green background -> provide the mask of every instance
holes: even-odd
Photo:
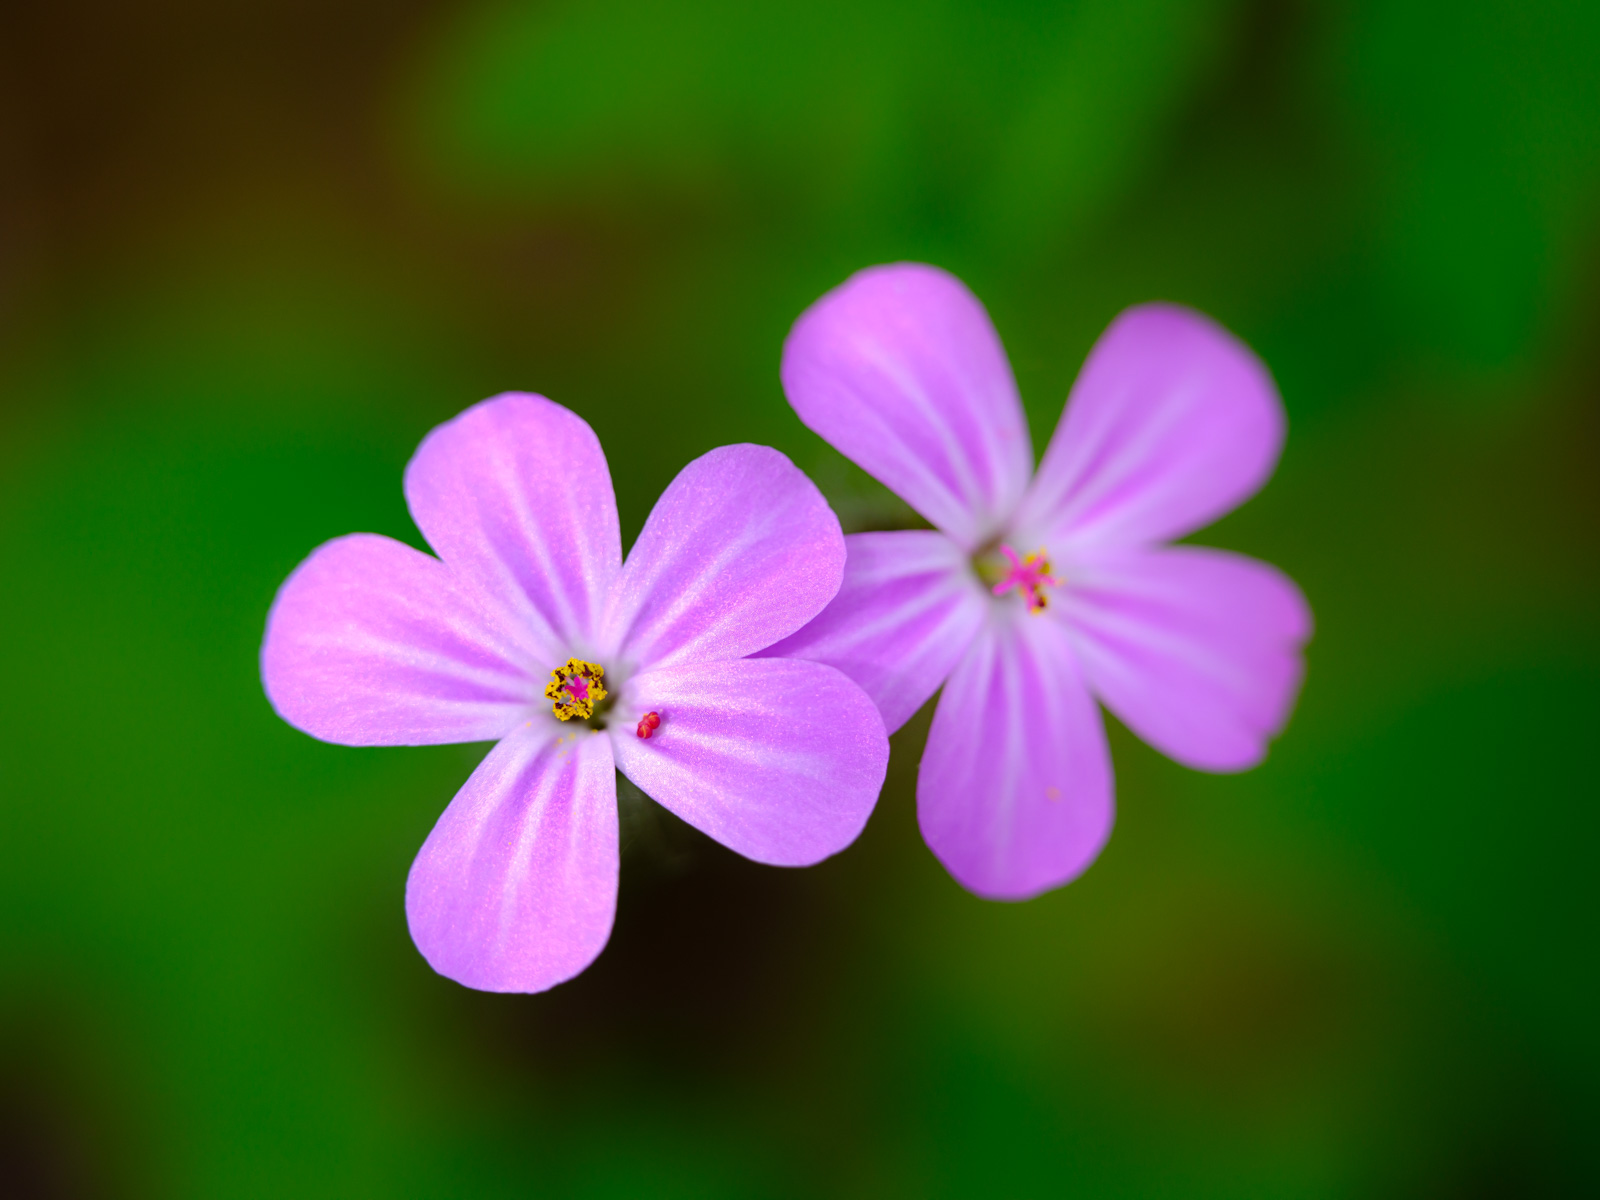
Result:
[[[1600,1193],[1600,874],[1595,755],[1600,716],[1600,7],[1589,3],[823,0],[712,2],[21,0],[0,10],[0,1164],[6,1195],[318,1197],[1529,1197]],[[629,801],[617,932],[590,972],[542,997],[478,995],[433,975],[408,941],[401,898],[409,859],[484,747],[356,750],[318,744],[275,719],[256,676],[262,621],[278,583],[317,542],[356,529],[419,540],[401,501],[401,468],[428,428],[498,390],[540,390],[590,420],[610,455],[627,540],[685,461],[728,441],[775,444],[816,477],[850,529],[894,524],[904,510],[798,424],[777,382],[781,339],[802,308],[860,266],[909,257],[943,264],[977,290],[1008,345],[1041,449],[1087,348],[1121,307],[1159,297],[1199,306],[1247,339],[1275,371],[1291,418],[1285,459],[1264,493],[1198,539],[1271,559],[1303,585],[1318,619],[1300,708],[1262,768],[1223,778],[1177,768],[1112,723],[1120,818],[1108,850],[1080,882],[1024,905],[988,904],[960,891],[919,841],[912,788],[927,712],[896,736],[888,786],[861,841],[813,871],[749,865],[637,800]]]

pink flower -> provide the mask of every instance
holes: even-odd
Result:
[[[479,404],[429,433],[406,469],[405,492],[412,515],[439,559],[375,534],[352,534],[323,544],[288,577],[269,615],[261,662],[266,693],[282,718],[315,737],[352,746],[497,741],[437,823],[410,870],[405,904],[413,940],[435,970],[470,987],[498,991],[540,991],[580,973],[604,947],[614,918],[619,858],[615,769],[695,827],[751,859],[777,865],[810,865],[847,846],[862,829],[883,781],[888,751],[882,720],[868,697],[839,671],[813,662],[746,657],[799,628],[823,609],[839,588],[846,553],[837,520],[811,482],[776,450],[750,445],[720,447],[687,465],[661,497],[624,563],[609,469],[595,434],[579,417],[540,396],[509,394]]]
[[[1096,697],[1157,749],[1194,768],[1228,772],[1255,765],[1286,719],[1302,677],[1301,646],[1311,633],[1310,612],[1294,583],[1266,564],[1224,551],[1162,544],[1202,527],[1252,495],[1270,475],[1283,443],[1285,420],[1272,380],[1248,348],[1198,313],[1170,305],[1143,305],[1119,315],[1091,352],[1036,474],[1025,416],[1004,351],[982,306],[957,279],[928,265],[902,264],[865,269],[818,302],[798,320],[785,346],[782,374],[789,401],[805,423],[907,501],[937,529],[849,536],[844,585],[821,617],[765,652],[835,664],[868,690],[892,732],[943,685],[918,776],[918,814],[926,841],[958,881],[979,895],[1016,900],[1064,884],[1087,868],[1109,837],[1113,816],[1112,771]]]

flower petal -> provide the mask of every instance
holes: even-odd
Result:
[[[818,301],[798,319],[785,344],[781,376],[789,401],[804,422],[970,552],[997,531],[1021,498],[1033,466],[1028,428],[1005,352],[982,305],[960,281],[936,267],[902,262],[861,271]]]
[[[900,727],[938,690],[977,633],[988,606],[963,551],[941,532],[916,530],[857,534],[845,537],[847,556],[843,583],[837,596],[817,618],[793,635],[760,652],[760,657],[792,657],[825,663],[844,672],[873,698],[890,734]]]
[[[322,740],[351,745],[413,745],[497,739],[526,717],[532,697],[529,651],[502,633],[440,561],[387,537],[356,533],[323,544],[295,569],[280,589],[268,617],[261,658],[263,684],[274,709],[290,724]]]
[[[1178,546],[1104,554],[1081,564],[1051,610],[1069,628],[1091,689],[1140,737],[1179,762],[1204,770],[1229,771],[1251,767],[1264,757],[1268,740],[1283,728],[1304,673],[1300,648],[1311,634],[1311,614],[1294,582],[1266,563],[1214,549]]]
[[[612,483],[600,444],[587,423],[568,410],[538,395],[508,393],[475,405],[429,433],[406,468],[405,491],[412,516],[434,550],[454,570],[539,641],[542,657],[554,663],[574,649],[587,649],[620,561],[620,538]]]
[[[889,748],[881,719],[868,696],[835,669],[816,663],[784,659],[748,659],[674,667],[644,673],[630,682],[627,726],[612,726],[618,767],[648,795],[706,834],[751,859],[772,865],[810,866],[852,843],[872,811],[885,776]],[[648,710],[658,712],[661,723],[649,740],[637,738],[632,722]]]
[[[615,911],[619,856],[614,766],[609,739],[590,730],[562,731],[553,721],[536,718],[498,744],[484,759],[438,821],[415,860],[406,883],[406,911],[413,941],[435,971],[468,987],[497,992],[538,992],[575,976],[593,961],[609,939]]]
[[[1175,305],[1153,304],[1131,308],[1115,319],[1093,348],[1073,388],[1064,413],[1013,527],[1025,544],[1086,546],[1147,543],[1179,537],[1215,520],[1255,493],[1272,473],[1285,437],[1285,419],[1276,388],[1264,366],[1244,344],[1206,317]]]
[[[781,453],[765,446],[735,445],[717,448],[685,466],[656,503],[617,581],[603,639],[607,652],[614,647],[622,660],[644,668],[684,662],[743,657],[798,629],[818,613],[838,591],[846,552],[838,521],[814,484]]]
[[[918,817],[926,842],[958,882],[975,894],[994,899],[1023,899],[1070,881],[1090,865],[1109,837],[1113,818],[1112,772],[1101,717],[1080,675],[1064,631],[1058,623],[1019,612],[992,617],[946,684],[929,733],[918,778]]]

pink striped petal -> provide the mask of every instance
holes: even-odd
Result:
[[[811,865],[849,845],[861,831],[875,803],[885,776],[889,748],[882,722],[870,699],[841,673],[821,664],[785,659],[746,659],[653,670],[630,681],[623,721],[612,724],[616,757],[620,770],[652,798],[721,843],[758,862],[786,866]],[[647,741],[635,736],[637,718],[650,710],[659,713],[660,724]]]
[[[740,658],[785,637],[815,616],[838,591],[846,552],[838,521],[814,484],[781,453],[765,446],[735,445],[717,448],[687,465],[658,500],[620,574],[605,625],[604,650],[641,669],[693,661]]]
[[[848,535],[844,581],[837,596],[818,617],[796,633],[761,652],[761,657],[792,657],[825,663],[844,672],[872,697],[890,734],[906,722],[940,687],[975,636],[989,607],[964,552],[938,531],[897,531]]]
[[[1081,677],[1063,627],[1050,619],[1023,613],[1019,607],[1012,614],[995,613],[946,684],[935,713],[918,775],[918,817],[926,842],[959,883],[977,895],[1018,901],[1071,881],[1094,861],[1110,834],[1113,817],[1112,772],[1100,714]]]
[[[999,530],[1022,496],[1034,463],[1028,429],[1005,352],[983,307],[958,279],[935,267],[902,262],[861,271],[818,301],[798,319],[785,345],[781,374],[788,399],[804,422],[970,552]]]
[[[1022,543],[1049,547],[1142,544],[1177,538],[1215,520],[1253,495],[1273,472],[1285,435],[1285,418],[1275,386],[1264,366],[1244,344],[1206,317],[1177,305],[1151,304],[1127,310],[1115,320],[1095,345],[1073,388],[1063,416],[1013,525]]]
[[[530,682],[531,650],[500,631],[439,560],[383,536],[355,533],[329,542],[315,550],[285,581],[269,613],[261,658],[263,684],[274,709],[290,724],[322,740],[350,745],[415,745],[496,739],[526,717],[537,690]]]
[[[574,649],[587,650],[620,561],[620,534],[609,471],[597,438],[586,422],[568,410],[538,395],[508,393],[473,406],[429,433],[406,468],[405,491],[412,516],[434,550],[465,581],[479,590],[541,645],[541,656],[554,665]]]
[[[1070,630],[1091,688],[1137,735],[1177,761],[1203,770],[1234,771],[1255,765],[1289,716],[1303,673],[1301,646],[1311,635],[1311,614],[1298,588],[1279,571],[1263,562],[1214,549],[1179,546],[1109,553],[1081,563],[1051,610]]]
[[[615,910],[619,857],[614,766],[609,738],[585,728],[564,730],[549,718],[535,718],[492,749],[440,818],[412,865],[406,892],[407,917],[414,942],[435,971],[469,987],[496,992],[539,992],[575,976],[597,957],[609,938]]]

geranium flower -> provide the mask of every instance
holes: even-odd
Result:
[[[1281,404],[1267,371],[1243,344],[1198,313],[1170,305],[1142,305],[1120,315],[1093,348],[1036,474],[1025,416],[1005,353],[983,307],[957,279],[928,265],[901,264],[866,269],[817,302],[798,320],[785,346],[781,376],[791,404],[805,423],[910,504],[936,529],[852,535],[843,588],[817,621],[765,652],[836,664],[872,694],[892,732],[943,686],[918,774],[918,819],[929,846],[961,884],[984,897],[1019,899],[1068,882],[1093,862],[1109,835],[1113,817],[1113,774],[1096,697],[1142,738],[1181,763],[1215,772],[1255,765],[1286,718],[1302,677],[1301,646],[1311,633],[1310,613],[1294,583],[1267,564],[1220,550],[1166,545],[1236,507],[1269,478],[1285,436]]]
[[[472,988],[539,992],[580,972],[604,948],[614,919],[619,860],[615,769],[681,818],[750,859],[777,865],[810,865],[850,844],[865,823],[883,781],[888,751],[882,720],[868,697],[839,671],[813,662],[745,657],[799,628],[822,609],[838,590],[846,552],[837,520],[812,483],[775,449],[751,445],[723,446],[690,463],[661,496],[625,563],[608,466],[592,429],[576,415],[540,396],[509,394],[481,403],[429,433],[408,465],[404,482],[410,512],[438,559],[379,535],[351,534],[318,547],[283,584],[268,619],[261,660],[266,693],[283,719],[320,739],[350,745],[401,745],[498,740],[437,822],[408,875],[406,909],[413,940],[435,970]]]

